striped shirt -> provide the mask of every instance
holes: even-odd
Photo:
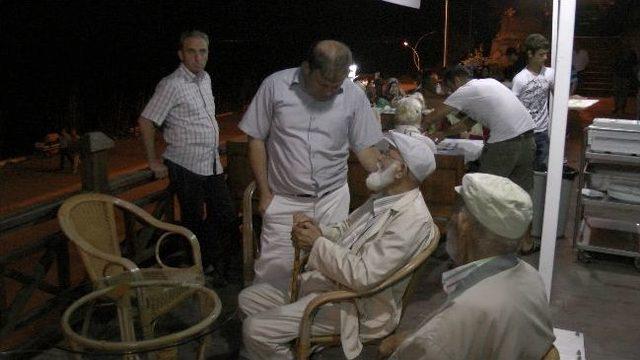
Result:
[[[161,80],[158,84],[154,94],[146,106],[141,116],[150,120],[155,124],[162,127],[163,134],[167,147],[162,157],[181,166],[194,173],[205,176],[223,173],[218,153],[219,135],[219,127],[215,117],[215,106],[210,77],[205,70],[196,75],[190,72],[182,63],[176,71]]]
[[[360,238],[364,234],[377,222],[378,218],[393,206],[402,197],[407,193],[402,193],[399,194],[381,197],[365,204],[371,207],[365,214],[367,215],[353,221],[348,231],[340,242],[342,246],[351,249],[353,246]]]

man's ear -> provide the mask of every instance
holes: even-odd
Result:
[[[405,163],[400,163],[400,165],[394,175],[394,176],[396,179],[400,179],[406,176],[407,175],[409,170]]]
[[[184,61],[183,56],[182,50],[178,50],[177,53],[178,56],[182,63]]]

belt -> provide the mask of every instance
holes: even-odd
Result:
[[[335,189],[323,193],[319,195],[307,194],[295,194],[291,196],[302,198],[313,198],[317,199],[322,198],[326,196],[336,190],[337,189]]]
[[[501,141],[502,142],[514,141],[519,139],[531,137],[533,136],[533,130],[529,130],[521,134],[509,139]]]

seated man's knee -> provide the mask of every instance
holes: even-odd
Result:
[[[244,343],[247,344],[248,342],[253,343],[260,343],[265,336],[264,328],[265,324],[265,320],[260,318],[259,315],[252,315],[244,319],[242,325],[242,335]]]
[[[241,291],[238,297],[238,306],[243,316],[249,316],[253,315],[254,303],[255,305],[254,297],[254,293],[251,285]]]

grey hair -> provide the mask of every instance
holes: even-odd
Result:
[[[414,125],[418,126],[421,124],[422,116],[422,105],[418,99],[414,97],[406,97],[398,101],[396,109],[395,120],[396,125]]]
[[[200,38],[206,42],[208,48],[209,44],[209,36],[205,33],[201,31],[197,30],[188,30],[190,31],[185,31],[181,34],[180,38],[179,47],[180,51],[182,49],[187,38]]]

